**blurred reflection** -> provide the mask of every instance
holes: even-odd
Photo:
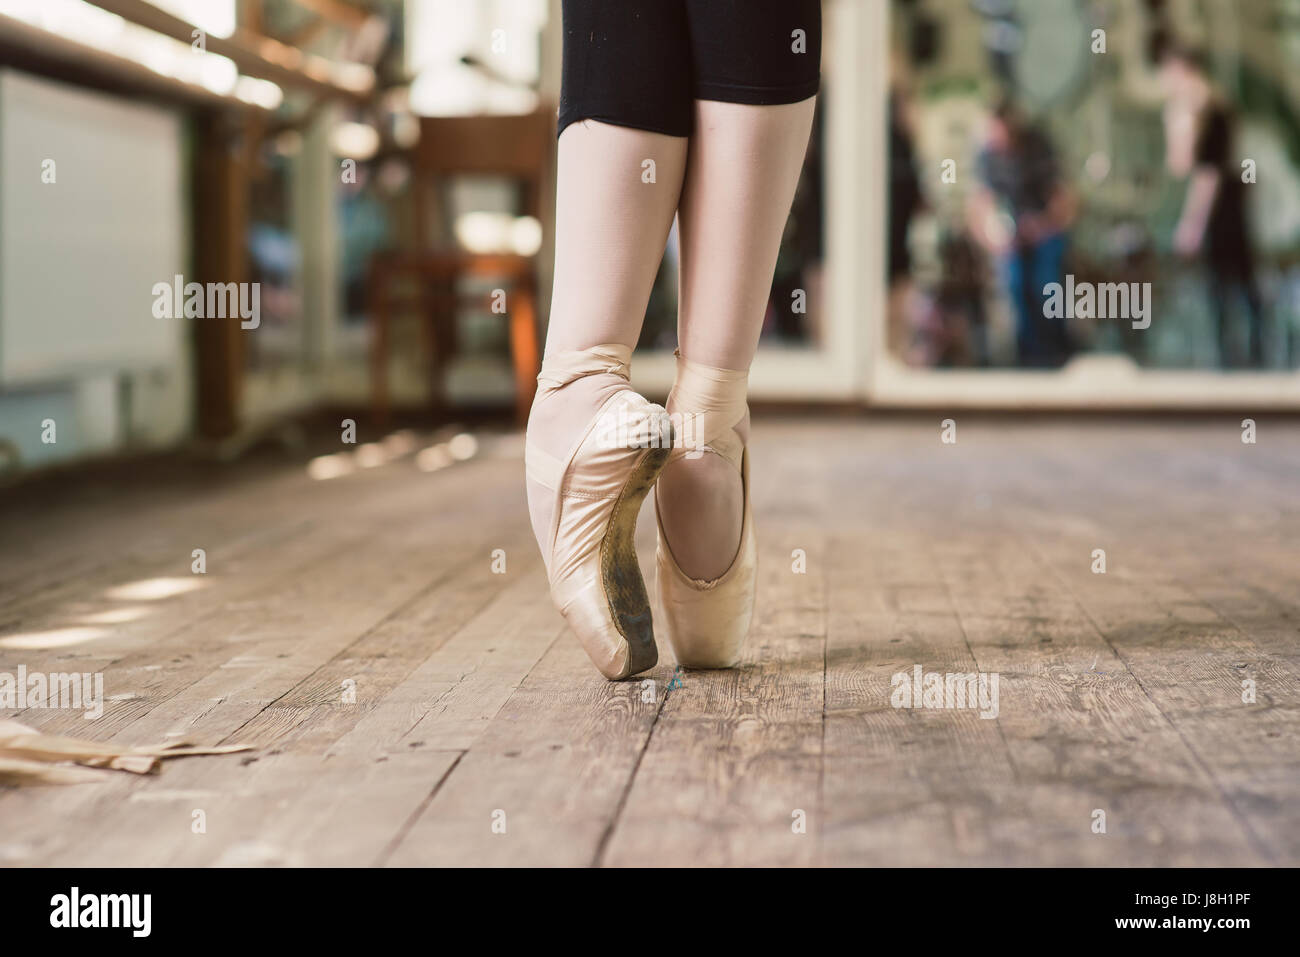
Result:
[[[1234,299],[1245,304],[1249,331],[1249,364],[1257,368],[1263,364],[1262,309],[1254,275],[1254,259],[1247,219],[1246,183],[1242,181],[1238,158],[1236,111],[1210,78],[1203,57],[1176,43],[1167,33],[1158,33],[1153,43],[1154,60],[1159,64],[1162,86],[1169,99],[1164,114],[1167,168],[1178,179],[1191,178],[1173,239],[1174,249],[1181,255],[1198,258],[1208,274],[1216,315],[1219,358],[1225,369],[1233,364],[1230,307]]]
[[[1272,18],[1267,2],[1201,6],[1119,2],[894,0],[889,125],[888,350],[906,363],[917,366],[1058,368],[1078,354],[1120,353],[1151,369],[1295,369],[1300,355],[1300,99],[1292,52],[1300,41],[1300,19]],[[1146,314],[1070,307],[1072,293],[1084,289],[1112,305],[1141,297]]]
[[[985,145],[977,160],[982,184],[972,196],[968,211],[971,233],[997,263],[999,275],[1014,310],[1018,364],[1029,367],[1059,366],[1069,357],[1070,349],[1064,317],[1047,315],[1045,288],[1063,280],[1068,229],[1074,218],[1073,196],[1061,177],[1055,148],[1045,132],[1029,122],[1012,100],[1004,99],[989,118]]]
[[[887,260],[888,302],[888,345],[894,352],[910,348],[906,326],[908,311],[915,290],[912,278],[913,263],[908,241],[909,230],[915,216],[924,206],[925,202],[918,172],[912,99],[902,76],[899,62],[896,57],[892,65],[892,79],[888,108],[888,172],[889,176]]]

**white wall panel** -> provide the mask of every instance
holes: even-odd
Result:
[[[30,386],[112,371],[177,370],[183,366],[184,320],[154,318],[152,286],[185,271],[185,227],[180,120],[175,113],[5,70],[0,73],[0,388]],[[54,160],[56,182],[42,183],[42,164]]]

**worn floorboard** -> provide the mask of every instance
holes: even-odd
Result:
[[[572,865],[1300,865],[1300,423],[1261,421],[1256,445],[1242,445],[1239,421],[959,417],[957,443],[942,443],[938,417],[758,419],[753,450],[760,556],[760,606],[741,668],[728,672],[677,672],[665,641],[659,665],[643,679],[611,685],[596,674],[551,607],[526,517],[519,436],[482,436],[478,456],[430,475],[409,458],[322,482],[287,460],[224,482],[219,472],[151,487],[148,472],[128,483],[0,500],[0,673],[101,672],[104,714],[93,721],[74,708],[0,711],[46,731],[130,743],[250,743],[250,753],[176,760],[152,777],[107,772],[97,784],[0,789],[0,865]],[[985,700],[944,699],[943,680],[958,675],[984,679]],[[918,668],[941,682],[937,699],[899,700]],[[637,535],[643,566],[649,572],[655,534],[646,510]],[[207,574],[191,575],[191,549],[206,550]]]

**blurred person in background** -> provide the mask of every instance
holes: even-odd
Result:
[[[915,141],[915,120],[910,92],[906,83],[901,59],[895,55],[891,60],[892,78],[888,101],[889,182],[887,220],[887,270],[888,294],[886,340],[889,352],[905,357],[911,350],[908,305],[915,289],[912,279],[913,263],[908,239],[913,217],[924,208],[925,202],[920,179]]]
[[[1263,311],[1256,281],[1246,202],[1246,185],[1242,180],[1236,143],[1236,114],[1227,98],[1214,86],[1202,55],[1178,44],[1168,33],[1158,32],[1152,39],[1153,60],[1158,66],[1163,89],[1168,99],[1163,113],[1167,168],[1176,179],[1188,179],[1186,198],[1172,239],[1175,251],[1185,257],[1198,259],[1206,269],[1217,320],[1217,338],[1221,367],[1229,368],[1236,364],[1231,309],[1235,298],[1247,307],[1249,366],[1258,368],[1263,366]]]
[[[1015,317],[1018,364],[1029,367],[1059,367],[1069,358],[1070,347],[1064,319],[1045,316],[1046,285],[1062,282],[1068,230],[1075,217],[1075,198],[1061,175],[1054,146],[1043,132],[1027,121],[1010,98],[999,102],[988,122],[986,142],[977,162],[982,184],[973,194],[967,208],[968,225],[975,239],[996,259]]]
[[[975,242],[963,231],[951,231],[942,236],[939,247],[940,277],[934,296],[935,311],[944,334],[942,338],[943,349],[933,359],[933,365],[963,367],[987,367],[990,363],[986,308],[985,259]]]

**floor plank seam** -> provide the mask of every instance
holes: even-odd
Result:
[[[223,611],[223,606],[214,606],[191,620],[187,620],[138,648],[133,648],[107,661],[100,669],[106,671],[119,665],[142,650],[154,648],[175,638],[183,632],[192,629],[198,624],[217,618]],[[326,554],[311,556],[302,564],[287,572],[285,577],[297,576],[313,565],[330,561],[333,556]],[[155,702],[154,708],[164,704],[176,695],[185,691],[185,687],[175,689],[173,693]],[[14,719],[20,719],[34,709],[29,708],[15,714]],[[135,717],[128,725],[137,721],[155,709],[151,709]],[[364,536],[356,536],[348,542],[355,543],[364,540]]]
[[[629,798],[630,794],[660,718],[671,694],[669,689],[660,699],[653,718],[628,779],[622,791],[618,802],[597,843],[591,866],[596,867],[604,867],[603,859],[611,839]]]
[[[333,554],[323,552],[308,558],[301,564],[285,572],[285,574],[272,580],[267,588],[258,590],[256,594],[272,593],[276,584],[287,579],[296,579],[305,576],[314,565],[327,564],[335,559]],[[174,629],[160,635],[143,647],[150,648],[173,639],[183,632],[191,629],[197,624],[218,618],[225,610],[224,606],[216,605],[191,620],[187,620]],[[117,666],[139,652],[139,648],[133,648],[107,663],[106,668]],[[367,536],[359,535],[346,539],[345,548],[363,542]]]
[[[1205,776],[1246,835],[1256,853],[1267,863],[1276,866],[1277,861],[1266,844],[1231,797],[1198,751],[1187,737],[1180,726],[1168,715],[1105,632],[1056,566],[1031,540],[1027,543],[1035,551],[1057,579],[1096,633],[1115,655],[1168,727],[1174,731],[1196,765]]]
[[[381,868],[392,857],[403,840],[436,797],[444,784],[450,777],[468,751],[460,750],[452,763],[440,777],[428,794],[402,824],[397,833],[375,860],[372,866]]]
[[[1246,628],[1234,617],[1219,610],[1212,600],[1201,598],[1201,604],[1231,626],[1248,642],[1255,648],[1260,659],[1269,661],[1290,675],[1293,681],[1300,681],[1300,675],[1289,660],[1281,657],[1259,646]],[[1280,607],[1274,604],[1275,609]]]
[[[231,743],[231,739],[278,702],[306,683],[339,659],[345,657],[355,647],[409,608],[423,599],[431,592],[455,577],[463,569],[453,566],[386,615],[366,629],[344,648],[315,668],[312,672],[295,683],[248,718],[238,727],[220,740],[221,744]],[[498,597],[504,586],[484,600],[475,614],[479,613]],[[458,629],[430,649],[430,656],[459,631]],[[473,614],[466,620],[472,620]]]
[[[939,579],[942,583],[946,597],[954,619],[962,633],[963,642],[978,675],[983,672],[971,645],[965,623],[959,610],[951,589],[951,585],[947,578],[940,574]],[[1007,740],[1004,729],[1000,721],[994,722],[1003,746],[1007,762],[1012,771],[1012,779],[1017,785],[1022,782],[1020,770],[1012,754],[1011,746]],[[930,552],[932,565],[939,567],[934,555]]]

